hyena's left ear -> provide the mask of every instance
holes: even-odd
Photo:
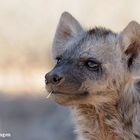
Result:
[[[140,55],[140,24],[136,23],[138,22],[132,21],[131,21],[124,30],[120,33],[118,41],[118,45],[120,46],[123,53],[127,61],[127,65],[129,69],[132,69],[139,66],[134,66],[136,65],[136,61],[138,61],[137,65],[140,65],[140,62],[138,62],[140,60],[137,60],[139,55]]]
[[[61,15],[60,20],[57,27],[55,35],[53,42],[53,56],[55,57],[61,55],[64,51],[66,47],[66,44],[74,37],[82,33],[83,31],[83,29],[77,20],[71,15],[67,12],[65,12]]]

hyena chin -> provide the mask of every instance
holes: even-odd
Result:
[[[139,75],[140,65],[140,26],[136,21],[131,21],[123,31],[118,34],[104,28],[94,28],[86,31],[73,16],[66,12],[64,12],[61,17],[57,28],[53,43],[53,48],[52,50],[54,59],[56,60],[56,64],[52,71],[46,74],[45,78],[46,80],[46,89],[53,94],[51,94],[51,98],[59,104],[70,106],[72,108],[76,126],[76,131],[78,134],[78,140],[140,140],[140,79]]]

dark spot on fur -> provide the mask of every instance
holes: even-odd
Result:
[[[140,136],[139,136],[136,134],[133,135],[138,139],[140,139]]]
[[[98,27],[91,29],[87,31],[87,34],[90,35],[96,35],[94,36],[98,38],[99,37],[107,38],[105,37],[109,35],[109,34],[117,36],[116,35],[116,34],[110,30],[103,28],[96,28]]]
[[[83,133],[88,134],[89,132],[88,131],[84,131]]]
[[[105,115],[105,117],[107,120],[111,120],[113,118],[109,115]]]
[[[95,34],[95,29],[90,29],[88,32],[89,35]]]
[[[131,127],[132,129],[132,121],[130,120],[128,121],[126,121],[125,124],[126,128],[130,129]]]

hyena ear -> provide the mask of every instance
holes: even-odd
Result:
[[[83,32],[83,29],[77,20],[71,15],[67,12],[65,12],[61,15],[60,20],[57,27],[55,35],[53,42],[53,53],[54,57],[55,57],[62,54],[64,51],[69,40],[78,35],[82,33],[80,32]]]
[[[136,66],[134,66],[135,64],[135,62],[137,58],[140,54],[140,24],[136,23],[138,22],[132,21],[131,21],[124,30],[120,33],[118,43],[121,48],[122,51],[125,56],[126,56],[127,60],[127,64],[128,68],[132,68]]]

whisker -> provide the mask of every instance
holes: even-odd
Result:
[[[47,97],[47,99],[51,96],[52,92],[51,92],[47,95],[46,99]]]

